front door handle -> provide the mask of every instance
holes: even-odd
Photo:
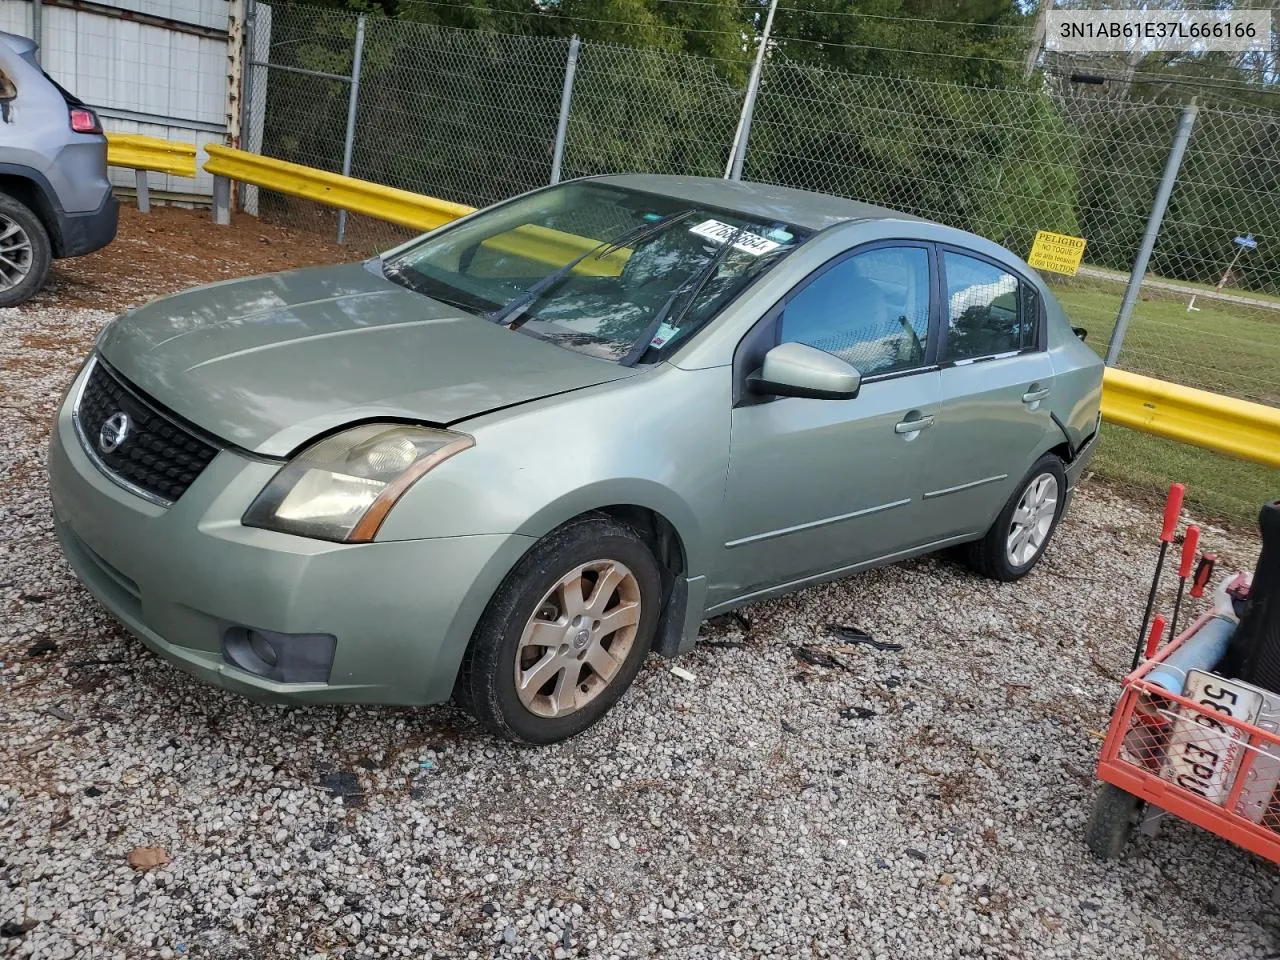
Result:
[[[934,417],[930,415],[911,420],[906,420],[898,422],[895,426],[895,433],[900,434],[909,434],[916,433],[933,425],[934,421]]]
[[[1032,389],[1022,395],[1022,402],[1029,404],[1034,403],[1044,399],[1050,394],[1050,388],[1041,388],[1034,384]]]

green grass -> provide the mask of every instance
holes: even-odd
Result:
[[[1202,299],[1197,299],[1198,312],[1187,312],[1187,298],[1170,291],[1145,291],[1136,306],[1120,356],[1120,367],[1139,373],[1280,407],[1280,311]],[[1075,278],[1054,282],[1054,291],[1074,323],[1089,329],[1089,343],[1101,353],[1105,351],[1124,290],[1124,285],[1091,278]]]
[[[1214,519],[1254,530],[1259,506],[1280,497],[1280,470],[1218,454],[1212,451],[1157,437],[1112,424],[1104,424],[1102,437],[1090,468],[1101,476],[1129,487],[1139,493],[1163,496],[1171,482],[1178,481],[1186,484],[1186,502],[1205,519]]]
[[[1143,374],[1280,407],[1280,311],[1197,298],[1198,312],[1187,312],[1187,302],[1193,289],[1189,284],[1187,297],[1170,291],[1144,290],[1133,315],[1120,358],[1120,367]],[[1280,471],[1107,423],[1092,467],[1099,475],[1132,488],[1136,493],[1162,496],[1174,480],[1186,484],[1188,504],[1205,516],[1253,529],[1259,505],[1280,496]],[[1053,288],[1074,324],[1088,328],[1088,343],[1101,354],[1105,353],[1125,285],[1092,278],[1054,279]]]

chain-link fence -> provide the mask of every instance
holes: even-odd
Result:
[[[558,158],[565,177],[620,171],[721,175],[746,93],[719,61],[682,53],[436,26],[307,7],[257,3],[251,21],[244,146],[265,154],[473,205],[483,205],[547,183]],[[1107,348],[1184,109],[1182,104],[1129,99],[1061,80],[1038,81],[1017,89],[975,87],[890,76],[870,76],[791,62],[778,51],[765,64],[746,157],[745,178],[849,196],[899,209],[982,234],[1025,256],[1038,229],[1087,238],[1085,265],[1073,279],[1049,276],[1066,308],[1101,353]],[[1280,113],[1200,109],[1118,360],[1132,370],[1262,402],[1280,404]],[[246,208],[300,226],[336,230],[336,212],[267,192],[246,199]],[[373,247],[394,241],[402,231],[352,217],[347,239]]]

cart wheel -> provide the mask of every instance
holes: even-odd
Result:
[[[1111,784],[1105,782],[1097,795],[1086,829],[1086,842],[1091,852],[1098,858],[1104,860],[1117,858],[1123,853],[1133,832],[1139,814],[1143,806],[1142,800]]]

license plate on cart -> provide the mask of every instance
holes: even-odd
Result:
[[[1212,802],[1221,804],[1230,792],[1232,780],[1245,751],[1246,733],[1219,721],[1223,716],[1245,723],[1254,723],[1264,700],[1258,691],[1210,673],[1192,669],[1187,675],[1183,695],[1197,704],[1200,709],[1195,711],[1182,707],[1171,725],[1165,762],[1161,777]]]

